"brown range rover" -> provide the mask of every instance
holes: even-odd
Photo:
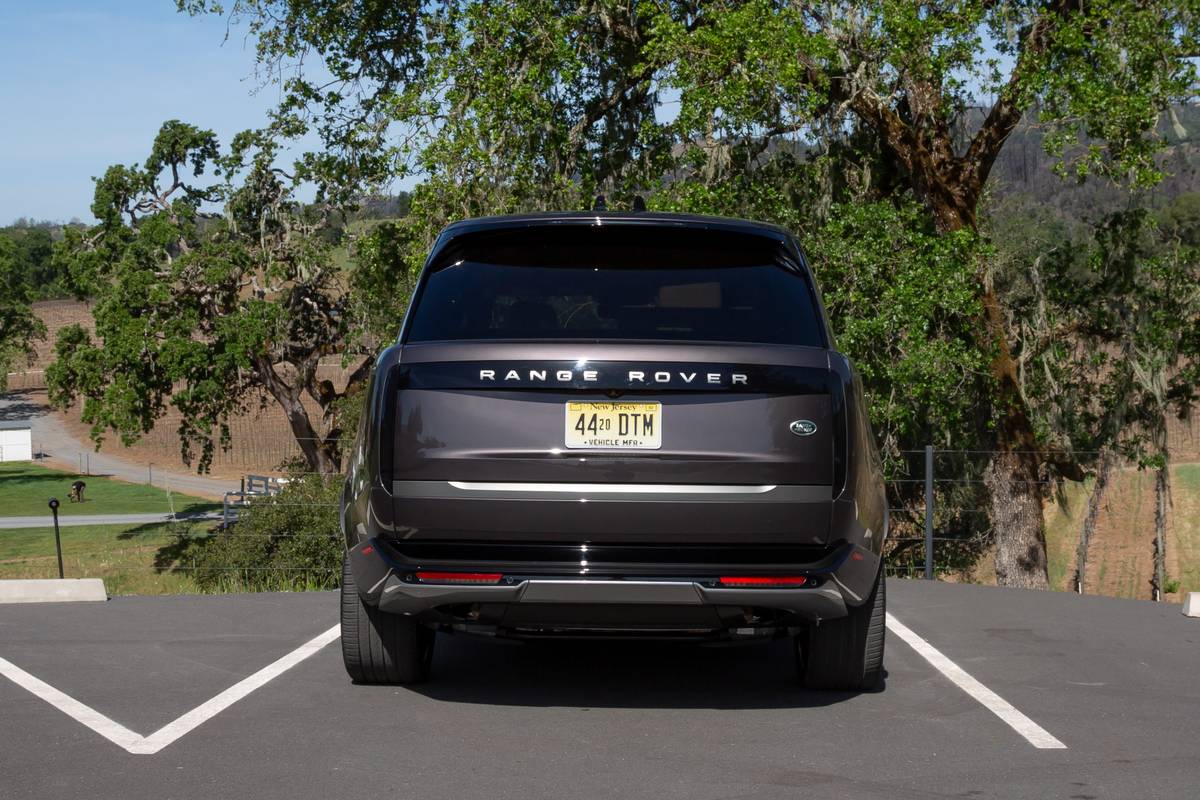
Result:
[[[833,344],[810,270],[793,237],[777,227],[739,220],[666,214],[589,212],[473,219],[448,226],[431,250],[397,342],[379,356],[345,484],[341,516],[347,547],[342,592],[342,643],[346,669],[357,683],[407,683],[427,678],[436,634],[471,633],[526,639],[553,637],[665,637],[703,641],[794,639],[801,680],[812,688],[863,690],[877,685],[882,671],[885,595],[880,553],[888,529],[881,467],[866,414],[861,381]]]

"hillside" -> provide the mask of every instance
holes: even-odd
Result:
[[[1121,208],[1128,204],[1129,192],[1103,179],[1078,180],[1059,176],[1054,169],[1057,159],[1046,152],[1044,132],[1034,119],[1027,119],[1009,138],[994,165],[988,184],[989,198],[986,205],[987,213],[1001,215],[1012,212],[1015,207],[1034,205],[1053,210],[1054,216],[1069,223],[1093,222],[1104,214]],[[1161,120],[1158,133],[1166,143],[1158,161],[1164,177],[1143,199],[1152,207],[1162,207],[1181,195],[1200,192],[1200,108],[1193,106],[1178,106]]]
[[[1124,468],[1113,474],[1101,508],[1084,577],[1084,593],[1150,600],[1154,547],[1154,482],[1152,474]],[[1166,570],[1168,581],[1179,581],[1179,590],[1165,597],[1178,601],[1187,591],[1200,591],[1200,463],[1173,465],[1171,472],[1173,506],[1167,530],[1166,553]],[[1050,504],[1047,509],[1047,542],[1052,588],[1073,591],[1073,579],[1076,569],[1076,546],[1092,482],[1084,484],[1068,484],[1063,504]]]
[[[229,452],[219,450],[215,453],[211,473],[215,477],[236,479],[246,474],[273,474],[279,472],[281,463],[300,454],[284,415],[274,401],[250,408],[229,421],[233,444]],[[27,370],[9,375],[10,391],[26,391],[31,402],[46,403],[44,369],[53,359],[53,345],[59,330],[68,325],[77,323],[94,333],[94,323],[89,304],[71,300],[51,300],[34,303],[35,314],[47,325],[48,337],[36,344],[37,357]],[[182,462],[176,431],[181,420],[179,413],[171,408],[151,431],[131,447],[125,447],[113,436],[106,437],[102,452],[136,463],[153,464],[160,468],[188,471],[195,470]],[[77,440],[87,443],[91,427],[79,422],[83,404],[78,403],[67,412],[53,412],[63,427]],[[323,376],[337,382],[345,380],[346,373],[335,358],[319,369]],[[320,418],[319,406],[310,398],[306,398],[306,405]]]

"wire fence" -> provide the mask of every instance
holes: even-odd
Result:
[[[44,369],[29,369],[20,371],[6,373],[6,379],[7,391],[14,392],[19,391],[42,390],[46,389],[46,381]]]

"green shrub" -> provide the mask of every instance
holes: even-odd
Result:
[[[340,481],[333,479],[327,483],[318,475],[299,475],[292,478],[279,494],[252,500],[249,507],[241,511],[238,522],[230,528],[196,544],[194,555],[195,580],[204,591],[285,591],[329,589],[338,587],[344,545],[339,532],[338,511]]]

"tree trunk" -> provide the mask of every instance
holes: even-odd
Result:
[[[307,410],[303,405],[300,388],[289,383],[278,374],[270,363],[260,359],[255,365],[262,382],[284,412],[295,440],[300,448],[309,470],[327,478],[340,472],[340,460],[334,447],[320,436],[313,426]]]
[[[984,482],[990,492],[992,521],[996,544],[995,565],[997,580],[1000,585],[1046,590],[1048,586],[1041,487],[1037,481],[1036,471],[1031,475],[1024,454],[1000,450],[993,454],[984,471]]]
[[[1112,455],[1106,450],[1100,454],[1095,484],[1089,497],[1087,513],[1081,527],[1077,548],[1077,561],[1074,584],[1076,592],[1083,595],[1084,589],[1088,552],[1104,494],[1107,488],[1109,475],[1112,467]]]
[[[1008,339],[1006,321],[1000,302],[981,269],[978,279],[978,297],[984,313],[977,332],[979,349],[993,354],[990,366],[996,394],[990,417],[995,426],[994,452],[986,468],[984,481],[990,493],[990,517],[996,544],[995,569],[999,585],[1044,589],[1048,587],[1043,510],[1043,486],[1040,478],[1042,455],[1019,383],[1017,365]],[[927,187],[922,198],[940,230],[945,233],[976,226],[975,210],[981,189],[979,182],[956,183],[949,175],[914,179],[914,185]],[[931,163],[924,165],[926,171],[936,172],[938,165]]]
[[[302,452],[310,470],[327,477],[340,472],[340,465],[336,456],[321,438],[313,427],[307,411],[298,399],[288,398],[280,401],[287,418],[294,437]]]
[[[1161,602],[1165,584],[1165,562],[1166,554],[1165,531],[1167,518],[1168,486],[1167,466],[1164,466],[1155,471],[1155,494],[1156,498],[1155,519],[1155,544],[1154,553],[1155,571],[1152,587],[1152,600]]]
[[[917,150],[910,157],[910,172],[913,189],[917,197],[933,215],[936,227],[944,233],[965,229],[975,230],[977,226],[976,209],[983,187],[974,176],[969,177],[961,170],[954,169],[948,176],[945,165],[952,163],[950,158],[938,159],[935,153]]]
[[[1042,501],[1044,495],[1041,472],[1042,455],[1018,381],[1017,368],[1007,337],[1004,316],[997,297],[981,278],[981,301],[984,311],[983,340],[979,343],[994,352],[990,370],[997,389],[992,416],[995,425],[995,451],[985,470],[985,483],[990,493],[990,515],[997,546],[995,560],[996,575],[999,585],[1048,589],[1048,578]]]
[[[1020,386],[1003,310],[982,268],[978,276],[977,294],[984,316],[977,328],[977,343],[982,351],[992,353],[991,372],[997,388],[989,422],[995,425],[995,453],[985,469],[985,482],[991,493],[991,519],[997,544],[996,571],[999,584],[1043,589],[1048,587],[1042,505],[1041,465],[1043,457]],[[1008,97],[998,101],[963,158],[957,157],[948,126],[915,128],[894,111],[876,99],[857,96],[853,108],[875,129],[885,154],[894,158],[908,170],[911,188],[931,215],[940,233],[977,228],[976,209],[993,162],[1019,120],[1022,110]]]

